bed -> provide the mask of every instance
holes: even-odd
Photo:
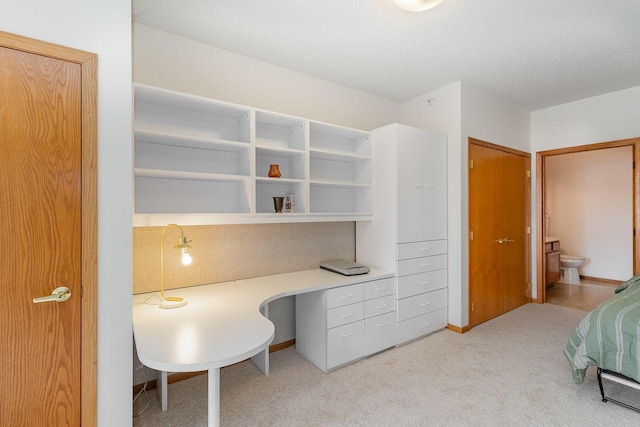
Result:
[[[582,383],[588,366],[596,366],[598,370],[598,379],[603,401],[610,401],[630,408],[640,412],[639,408],[606,397],[603,390],[602,377],[606,379],[635,388],[640,389],[640,275],[633,277],[616,289],[613,297],[602,303],[585,317],[576,328],[566,344],[564,353],[571,365],[572,378],[575,383]]]

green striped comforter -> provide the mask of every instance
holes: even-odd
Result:
[[[615,296],[601,304],[583,319],[568,340],[564,353],[571,365],[573,382],[582,383],[588,366],[596,366],[619,373],[640,382],[640,275],[632,278],[617,289]]]

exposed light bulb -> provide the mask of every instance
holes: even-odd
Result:
[[[445,0],[395,0],[395,3],[401,8],[408,11],[422,11],[430,9],[438,5]]]
[[[182,248],[182,264],[185,265],[189,265],[192,263],[192,259],[188,252],[186,248]]]

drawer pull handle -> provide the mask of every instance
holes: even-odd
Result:
[[[424,263],[426,264],[420,264],[421,267],[427,267],[431,264],[428,263]]]
[[[430,281],[424,281],[426,282],[421,282],[420,285],[423,286],[430,284]]]
[[[381,309],[386,307],[387,305],[388,304],[384,304],[376,306],[376,309]]]
[[[421,328],[424,328],[430,326],[430,323],[428,322],[425,324],[420,325]]]
[[[418,189],[422,189],[424,188],[424,184],[415,184],[415,187]]]
[[[377,324],[378,327],[383,327],[388,325],[388,322],[384,322],[384,323]]]
[[[349,333],[343,334],[341,336],[342,338],[346,338],[353,335],[355,333],[351,332],[347,332]]]
[[[353,316],[353,313],[349,313],[347,314],[343,314],[339,317],[346,318]]]
[[[420,251],[428,251],[431,249],[427,248],[421,248]]]
[[[424,302],[426,303],[421,303],[420,306],[422,306],[422,307],[430,305],[430,302]]]
[[[374,289],[377,291],[382,291],[387,289],[387,287],[385,286],[383,287]]]
[[[352,292],[351,294],[343,295],[342,294],[341,298],[349,298],[353,297],[353,296]]]

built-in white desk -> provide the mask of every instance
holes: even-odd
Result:
[[[349,277],[319,269],[177,289],[165,293],[188,298],[188,305],[182,308],[165,310],[159,308],[159,299],[153,297],[154,293],[133,295],[133,330],[139,359],[145,365],[160,372],[158,382],[163,408],[166,409],[166,372],[190,372],[208,370],[208,426],[219,426],[220,397],[219,392],[220,368],[239,362],[254,356],[254,361],[264,373],[268,373],[268,347],[274,337],[275,326],[262,313],[266,313],[266,304],[278,298],[328,289],[393,277],[392,273],[372,268],[368,274]]]

